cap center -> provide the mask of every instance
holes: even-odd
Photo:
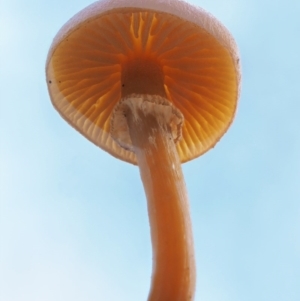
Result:
[[[122,89],[122,97],[124,97],[134,93],[140,94],[155,95],[159,95],[166,98],[165,90],[164,85],[164,76],[162,68],[160,64],[156,61],[152,59],[142,57],[129,60],[122,65],[121,83]]]

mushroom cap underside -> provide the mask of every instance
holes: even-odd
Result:
[[[178,0],[167,6],[158,0],[150,1],[135,0],[135,7],[128,7],[129,0],[119,0],[117,8],[114,0],[98,2],[82,11],[67,23],[56,36],[50,49],[46,66],[47,83],[52,103],[64,119],[88,139],[114,156],[128,162],[136,164],[135,154],[119,146],[110,136],[110,119],[114,107],[120,101],[122,92],[122,66],[136,60],[142,63],[149,61],[159,66],[163,72],[163,83],[168,100],[180,110],[184,117],[182,132],[182,138],[176,145],[181,162],[185,162],[199,156],[214,146],[226,131],[231,123],[235,113],[240,90],[240,68],[237,48],[230,34],[215,18],[200,9]],[[159,10],[155,10],[155,1]],[[150,8],[145,7],[149,1]]]

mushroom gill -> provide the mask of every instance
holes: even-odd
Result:
[[[51,88],[53,103],[63,117],[87,138],[120,159],[136,164],[135,154],[120,147],[110,136],[110,118],[114,107],[124,94],[129,94],[123,75],[133,66],[141,66],[145,75],[155,71],[163,80],[163,87],[158,88],[164,91],[167,99],[175,105],[182,113],[185,121],[182,130],[182,139],[176,145],[181,162],[190,160],[209,150],[220,138],[228,128],[235,112],[238,93],[236,67],[233,56],[217,39],[200,27],[171,14],[149,10],[126,8],[119,8],[89,19],[72,30],[65,39],[61,41],[54,51],[48,69],[48,82]]]

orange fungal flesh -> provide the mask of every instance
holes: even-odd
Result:
[[[202,154],[214,145],[224,133],[230,124],[236,108],[237,90],[237,77],[234,62],[229,52],[213,37],[200,27],[169,14],[152,11],[140,11],[128,8],[114,10],[92,19],[86,21],[72,31],[55,49],[47,67],[47,79],[52,100],[54,105],[68,122],[90,140],[120,159],[136,164],[136,154],[121,148],[110,136],[110,117],[114,106],[123,96],[132,93],[143,93],[143,88],[139,91],[128,90],[126,79],[131,78],[130,71],[134,65],[140,65],[145,74],[156,74],[162,81],[152,83],[153,87],[152,94],[164,95],[183,113],[185,120],[182,131],[183,139],[176,146],[181,163],[190,160]]]
[[[132,94],[157,95],[161,96],[166,98],[165,89],[164,90],[163,72],[161,66],[156,62],[142,57],[128,62],[122,66],[122,75],[121,79],[122,83],[122,98]]]
[[[151,286],[148,301],[192,301],[195,289],[195,268],[193,242],[188,200],[180,162],[176,148],[173,139],[170,139],[170,128],[163,126],[157,121],[156,117],[150,114],[146,115],[140,112],[135,117],[129,109],[126,112],[130,133],[147,198],[149,218],[151,227],[151,234],[153,253],[153,270]]]

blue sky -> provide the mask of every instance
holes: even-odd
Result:
[[[47,53],[53,37],[62,25],[77,12],[92,2],[85,0],[64,1],[0,0],[0,237],[0,301],[42,301],[146,300],[149,288],[151,271],[151,247],[145,197],[137,168],[114,158],[96,147],[71,128],[52,108],[46,86],[44,68]],[[295,0],[259,0],[197,1],[189,1],[211,12],[232,32],[240,49],[243,72],[242,94],[235,122],[226,135],[213,150],[201,157],[183,165],[190,200],[197,262],[197,301],[296,301],[300,300],[300,101],[300,38],[300,2]]]

